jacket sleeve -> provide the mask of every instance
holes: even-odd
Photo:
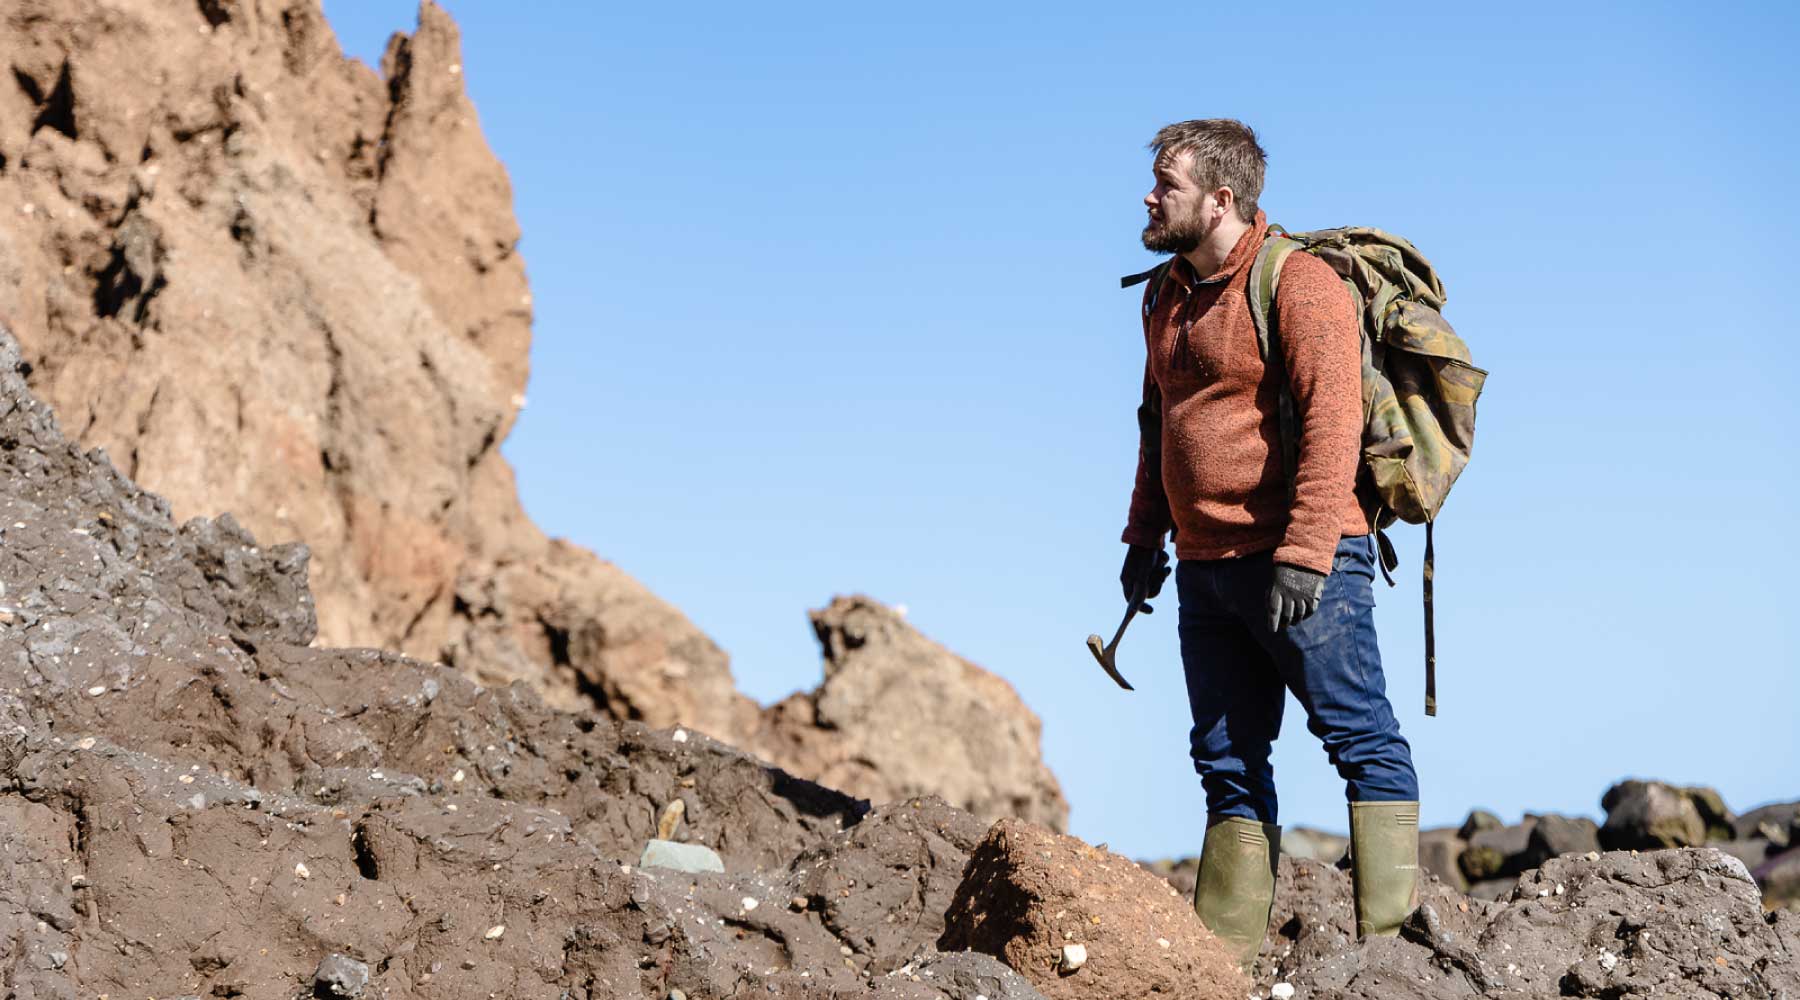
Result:
[[[1142,402],[1138,410],[1139,438],[1138,461],[1126,526],[1120,540],[1128,544],[1161,547],[1162,538],[1172,524],[1168,501],[1161,477],[1161,398],[1146,358]]]
[[[1307,253],[1295,252],[1284,261],[1274,308],[1298,424],[1298,453],[1294,499],[1284,536],[1273,557],[1275,561],[1329,574],[1343,529],[1342,512],[1354,503],[1354,485],[1362,438],[1361,345],[1359,325],[1349,293],[1331,266]]]

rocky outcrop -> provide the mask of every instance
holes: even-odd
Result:
[[[1610,849],[1654,849],[1705,844],[1713,830],[1723,829],[1722,840],[1730,837],[1730,818],[1713,790],[1681,788],[1660,782],[1633,779],[1616,784],[1604,794],[1601,804],[1608,817],[1599,832],[1600,841]]]
[[[307,542],[321,639],[330,645],[370,644],[453,665],[486,684],[522,680],[556,706],[596,704],[615,718],[691,725],[734,739],[755,728],[755,707],[735,691],[723,652],[673,609],[592,553],[544,537],[523,513],[500,447],[524,402],[531,308],[507,175],[487,147],[463,85],[458,29],[441,8],[424,2],[416,35],[395,37],[380,74],[343,56],[315,0],[4,0],[0,19],[0,197],[0,303],[33,366],[31,381],[85,446],[103,446],[129,476],[166,496],[178,518],[232,511],[257,538]]]
[[[1040,722],[1009,684],[919,634],[894,611],[865,597],[841,597],[811,616],[824,656],[824,683],[813,692],[795,695],[768,709],[757,750],[791,770],[876,802],[931,793],[987,819],[1014,815],[1061,831],[1067,826],[1068,806],[1040,751]]]
[[[1060,827],[1067,809],[1038,754],[1037,721],[1003,682],[929,643],[895,620],[846,666],[828,645],[826,689],[763,714],[735,689],[724,652],[677,611],[592,552],[545,536],[523,513],[501,445],[523,405],[532,310],[506,172],[488,149],[464,87],[458,29],[443,10],[425,0],[415,35],[394,37],[379,73],[343,56],[315,0],[0,0],[0,159],[0,305],[31,361],[31,382],[83,445],[104,447],[127,475],[166,496],[177,518],[233,512],[256,538],[307,542],[319,638],[328,645],[369,645],[452,666],[485,685],[522,681],[549,704],[662,727],[682,723],[876,799],[934,792],[990,818],[1012,810]],[[950,716],[890,741],[898,714],[928,702]],[[890,688],[885,668],[902,657],[929,679],[917,693]],[[968,759],[998,762],[997,771],[966,767]]]
[[[1741,864],[1714,849],[1680,849],[1638,854],[1627,852],[1558,858],[1522,876],[1499,902],[1465,898],[1432,878],[1422,886],[1421,904],[1394,939],[1355,940],[1349,876],[1311,861],[1283,861],[1269,941],[1256,968],[1259,984],[1287,982],[1299,996],[1333,998],[1574,997],[1613,998],[1630,996],[1779,998],[1800,990],[1800,915],[1787,911],[1764,914],[1755,885]]]
[[[1713,788],[1632,779],[1612,785],[1600,799],[1607,816],[1603,825],[1583,817],[1527,814],[1519,824],[1507,825],[1489,811],[1474,809],[1459,829],[1421,830],[1421,867],[1454,887],[1486,899],[1502,896],[1520,873],[1542,866],[1553,858],[1612,850],[1655,850],[1704,845],[1712,846],[1742,862],[1768,894],[1769,906],[1793,905],[1795,893],[1776,890],[1776,881],[1763,876],[1764,865],[1787,848],[1800,828],[1800,803],[1771,804],[1737,817]]]

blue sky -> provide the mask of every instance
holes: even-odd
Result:
[[[1120,660],[1137,693],[1112,688],[1081,643],[1118,622],[1118,535],[1130,490],[1143,345],[1135,302],[1115,280],[1154,261],[1138,244],[1151,133],[1171,120],[1230,115],[1255,125],[1271,158],[1262,205],[1290,230],[1365,223],[1407,235],[1436,263],[1450,292],[1446,312],[1489,372],[1474,457],[1437,526],[1440,717],[1423,718],[1418,558],[1423,531],[1401,525],[1399,587],[1376,594],[1389,686],[1421,771],[1425,823],[1454,825],[1472,807],[1594,815],[1607,785],[1629,775],[1716,786],[1736,809],[1800,796],[1800,665],[1794,625],[1797,327],[1789,251],[1799,218],[1789,53],[1800,19],[1787,5],[1434,5],[1236,7],[1087,8],[1070,5],[647,5],[449,0],[464,32],[465,74],[488,137],[513,179],[537,313],[528,408],[507,444],[529,512],[549,531],[595,549],[681,608],[730,652],[740,688],[766,703],[818,682],[820,660],[804,612],[848,591],[903,605],[920,630],[1013,683],[1044,723],[1044,751],[1072,804],[1072,832],[1140,857],[1197,852],[1204,809],[1190,761],[1172,600],[1128,634]],[[1292,702],[1275,761],[1284,823],[1345,827],[1342,786]],[[388,33],[415,25],[411,0],[325,0],[345,50],[376,65]]]

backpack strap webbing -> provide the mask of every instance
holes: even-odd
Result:
[[[1282,464],[1292,502],[1298,463],[1299,430],[1296,410],[1288,380],[1274,309],[1282,266],[1289,255],[1303,247],[1301,243],[1288,237],[1279,226],[1271,226],[1267,237],[1251,266],[1247,288],[1250,308],[1258,340],[1259,352],[1266,366],[1274,371],[1279,389],[1277,402]]]
[[[1425,715],[1435,717],[1437,713],[1435,670],[1436,665],[1433,590],[1435,562],[1432,533],[1433,521],[1428,519],[1425,523],[1426,540],[1423,561],[1422,592],[1423,597],[1425,666]]]
[[[1175,258],[1170,258],[1145,271],[1120,277],[1120,289],[1129,288],[1141,283],[1150,282],[1143,305],[1143,311],[1146,318],[1154,309],[1162,287],[1164,279]]]

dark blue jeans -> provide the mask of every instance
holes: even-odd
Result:
[[[1192,714],[1191,755],[1202,782],[1210,816],[1239,816],[1274,824],[1279,813],[1269,753],[1281,727],[1286,691],[1291,690],[1306,711],[1308,729],[1321,740],[1331,762],[1346,781],[1349,801],[1417,801],[1418,787],[1410,752],[1387,698],[1373,618],[1375,562],[1373,535],[1342,538],[1317,611],[1303,622],[1276,633],[1268,629],[1266,600],[1273,569],[1272,552],[1219,560],[1185,560],[1178,563],[1179,635]]]

